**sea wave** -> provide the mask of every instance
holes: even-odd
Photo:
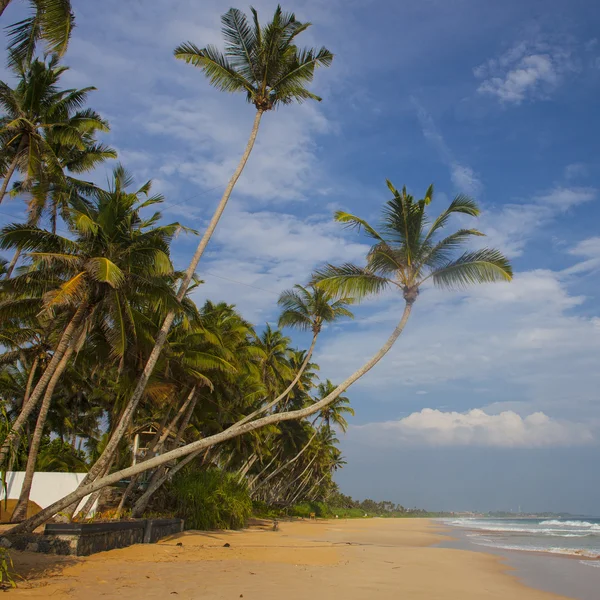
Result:
[[[596,559],[600,558],[597,551],[585,549],[576,549],[559,547],[527,546],[503,544],[491,543],[486,543],[482,541],[473,543],[481,546],[492,547],[505,550],[512,550],[530,552],[555,554],[584,557],[590,559]],[[592,561],[581,561],[586,563]],[[600,566],[599,562],[596,566]]]
[[[588,528],[595,531],[600,531],[600,525],[586,521],[580,521],[576,520],[570,521],[549,520],[543,521],[539,524],[548,526],[559,527],[584,528]]]

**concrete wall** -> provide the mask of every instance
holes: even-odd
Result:
[[[56,501],[75,490],[86,475],[85,473],[70,473],[36,472],[34,475],[30,497],[31,501],[36,503],[40,508],[45,508]],[[25,474],[25,472],[6,472],[6,481],[8,493],[8,499],[18,499],[20,494]],[[5,491],[2,487],[0,490],[0,501],[5,498]],[[83,507],[87,497],[80,502],[79,508]],[[95,503],[92,513],[96,510],[97,503]]]

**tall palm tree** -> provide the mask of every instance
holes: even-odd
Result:
[[[148,461],[143,465],[121,470],[80,488],[42,511],[13,531],[31,530],[65,507],[86,495],[122,479],[182,457],[189,457],[205,449],[258,429],[285,421],[303,419],[322,410],[344,393],[352,384],[372,369],[388,352],[402,332],[423,284],[429,283],[444,288],[461,289],[469,285],[512,280],[512,270],[509,262],[498,250],[486,249],[459,252],[471,237],[483,235],[475,229],[460,229],[444,237],[440,235],[454,215],[477,217],[479,211],[476,202],[464,196],[457,196],[446,210],[430,222],[426,210],[433,198],[433,188],[429,188],[423,199],[416,200],[404,190],[400,192],[388,181],[393,198],[384,205],[380,233],[363,219],[344,212],[336,212],[336,220],[350,227],[363,230],[375,242],[367,256],[367,267],[346,264],[340,267],[329,265],[319,270],[314,277],[315,285],[340,296],[363,296],[379,293],[389,288],[399,291],[404,299],[404,308],[397,324],[389,338],[370,360],[348,377],[323,399],[297,410],[273,413],[242,425],[236,424],[222,432],[207,436]]]
[[[260,25],[257,12],[252,8],[253,24],[249,24],[246,16],[238,9],[230,9],[222,18],[223,32],[226,42],[225,54],[210,45],[202,49],[191,43],[185,43],[175,49],[175,57],[200,68],[217,89],[227,92],[243,92],[256,109],[255,119],[248,143],[237,167],[227,185],[216,210],[197,248],[178,290],[178,299],[183,300],[199,261],[220,219],[235,185],[241,174],[252,150],[263,114],[281,105],[321,99],[305,87],[313,80],[315,69],[321,66],[328,67],[331,63],[334,55],[326,49],[300,49],[295,45],[296,37],[311,25],[297,21],[293,13],[286,13],[278,6],[271,21],[265,26]],[[97,476],[107,465],[109,453],[117,446],[131,419],[158,359],[175,316],[175,312],[169,312],[166,317],[157,336],[155,345],[128,405],[123,412],[119,426],[115,430],[103,457],[89,470],[90,479]]]
[[[45,52],[62,56],[66,51],[75,22],[70,0],[28,0],[32,15],[10,26],[8,30],[10,40],[9,49],[12,62],[29,62],[33,58],[37,43],[40,39],[45,41],[46,45]],[[0,0],[0,17],[3,13],[12,0]]]
[[[36,59],[32,63],[15,65],[14,70],[18,77],[18,84],[13,90],[6,82],[0,82],[0,107],[3,112],[0,122],[0,136],[2,144],[3,163],[7,169],[2,173],[4,178],[0,191],[0,204],[6,194],[10,182],[16,170],[26,175],[27,180],[63,182],[65,177],[64,170],[69,167],[69,159],[74,170],[83,165],[76,163],[77,152],[93,156],[99,152],[102,160],[109,156],[114,156],[114,151],[104,146],[95,146],[91,138],[96,131],[109,131],[109,125],[94,110],[82,108],[92,87],[60,90],[58,86],[59,80],[68,68],[58,64],[58,57],[54,54],[47,62]],[[83,166],[92,167],[96,163],[87,161]]]
[[[180,228],[179,224],[157,225],[161,213],[141,217],[144,209],[162,200],[162,196],[150,196],[150,181],[133,193],[127,190],[132,178],[120,165],[114,170],[112,187],[107,191],[95,189],[91,199],[78,198],[73,204],[69,224],[74,240],[28,225],[7,225],[0,233],[0,247],[24,250],[31,264],[9,282],[16,293],[29,293],[43,298],[43,313],[50,316],[68,314],[70,321],[66,329],[71,328],[67,341],[63,333],[48,365],[14,423],[11,432],[3,442],[2,459],[40,398],[44,395],[42,412],[49,410],[52,392],[77,345],[80,337],[95,329],[101,332],[109,347],[109,359],[121,365],[138,336],[138,331],[145,321],[144,312],[162,307],[166,311],[178,306],[172,286],[173,270],[169,255],[169,243]],[[40,421],[40,428],[46,420],[44,415]],[[33,464],[36,454],[30,450]],[[41,443],[41,432],[35,442]]]

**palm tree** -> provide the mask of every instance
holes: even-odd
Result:
[[[461,289],[472,284],[512,280],[512,270],[509,262],[498,250],[486,249],[467,251],[457,254],[467,241],[482,234],[474,229],[460,229],[445,237],[439,236],[454,214],[477,217],[479,210],[474,201],[464,196],[457,196],[446,210],[431,222],[427,219],[426,209],[433,199],[433,188],[429,188],[423,199],[416,201],[404,189],[400,193],[388,182],[393,198],[384,205],[381,233],[359,217],[342,212],[336,213],[336,220],[351,227],[363,230],[375,242],[367,256],[367,267],[346,264],[340,267],[328,265],[317,272],[314,278],[315,285],[341,297],[352,296],[364,297],[390,288],[400,290],[404,300],[404,309],[391,335],[375,355],[322,399],[300,409],[274,413],[243,424],[236,423],[224,431],[200,439],[136,466],[113,473],[82,487],[40,512],[14,531],[31,530],[68,505],[95,491],[132,475],[182,457],[189,457],[205,449],[258,429],[285,421],[303,419],[324,409],[341,395],[356,381],[372,369],[388,352],[402,332],[417,299],[422,285],[430,282],[442,288]]]
[[[73,353],[79,349],[89,331],[100,331],[109,348],[109,358],[122,368],[126,355],[137,338],[143,313],[152,308],[170,310],[177,305],[172,287],[173,270],[169,256],[169,243],[180,227],[177,223],[159,226],[160,212],[143,219],[140,211],[162,200],[161,196],[150,196],[150,181],[133,193],[126,190],[132,179],[120,165],[114,170],[112,187],[107,191],[96,189],[91,200],[79,198],[74,202],[69,223],[75,240],[27,225],[8,225],[0,232],[0,247],[24,249],[32,264],[9,282],[17,292],[37,294],[43,298],[43,312],[48,315],[68,313],[72,332],[65,344],[63,334],[50,362],[12,426],[12,431],[3,442],[3,455],[8,450],[14,439],[43,394],[43,401],[30,450],[27,472],[32,476],[36,458],[53,392]],[[27,475],[22,491],[22,498],[28,497]],[[48,273],[54,277],[48,282]]]
[[[224,54],[212,46],[201,49],[189,42],[175,48],[175,57],[200,68],[217,89],[227,92],[243,92],[256,109],[255,119],[248,143],[237,167],[228,183],[216,210],[197,248],[178,290],[178,300],[184,298],[200,259],[220,219],[235,185],[241,174],[252,150],[263,114],[281,105],[321,99],[305,87],[313,80],[315,69],[320,66],[328,67],[334,56],[325,48],[300,50],[295,44],[296,37],[309,27],[311,23],[300,23],[292,13],[286,13],[278,6],[270,23],[262,28],[259,22],[257,12],[252,8],[253,26],[249,24],[246,16],[240,10],[231,8],[222,18],[223,32],[227,45]],[[90,469],[89,478],[94,478],[104,469],[108,461],[108,453],[113,451],[126,430],[163,348],[175,316],[175,312],[169,312],[166,317],[157,336],[155,345],[128,405],[106,449],[106,454]]]
[[[58,65],[58,58],[55,54],[46,62],[37,59],[28,65],[17,64],[14,69],[19,79],[14,90],[6,82],[0,82],[0,106],[4,113],[0,120],[0,134],[2,145],[3,162],[6,167],[0,193],[0,204],[4,198],[10,182],[16,170],[26,174],[27,180],[50,181],[57,184],[65,181],[64,169],[70,166],[81,173],[81,167],[92,168],[97,161],[82,161],[78,153],[82,153],[90,157],[100,153],[100,160],[116,155],[112,149],[94,144],[93,135],[98,131],[109,131],[108,125],[95,111],[82,108],[92,88],[59,90],[58,85],[60,78],[69,68]]]
[[[75,18],[71,8],[71,0],[29,0],[32,15],[18,22],[8,28],[10,41],[9,48],[12,62],[29,62],[33,57],[37,42],[41,39],[46,42],[45,52],[62,56],[66,51],[75,22]],[[0,0],[0,17],[3,13],[12,0]]]
[[[326,428],[330,429],[332,424],[338,426],[342,432],[346,432],[348,427],[348,423],[344,415],[355,416],[355,410],[349,406],[350,400],[345,396],[340,395],[332,402],[323,408],[319,413],[319,419]],[[336,386],[328,379],[324,382],[320,383],[317,387],[317,401],[325,398],[335,390]]]

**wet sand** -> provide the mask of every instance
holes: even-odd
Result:
[[[140,545],[98,554],[85,558],[54,557],[28,553],[14,553],[15,566],[27,579],[19,584],[19,589],[8,593],[16,598],[86,599],[126,598],[132,600],[164,599],[171,596],[186,599],[201,599],[299,600],[342,599],[347,600],[409,598],[413,600],[555,600],[567,598],[527,587],[511,574],[499,557],[488,554],[433,546],[443,540],[439,525],[426,519],[371,519],[309,522],[282,522],[278,531],[273,531],[269,522],[241,532],[186,532],[154,545]]]

